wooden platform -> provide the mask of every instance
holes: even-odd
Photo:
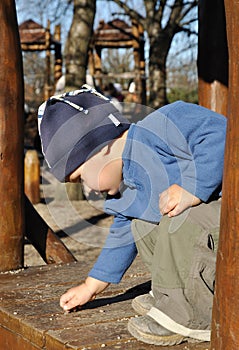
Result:
[[[93,349],[131,349],[142,350],[146,349],[203,350],[209,350],[209,343],[191,344],[186,343],[172,347],[160,347],[149,345],[137,341],[127,332],[127,320],[136,314],[131,306],[131,302],[134,297],[148,291],[150,287],[149,274],[142,265],[138,257],[119,285],[112,285],[94,301],[90,303],[80,311],[68,314],[64,314],[59,306],[59,296],[69,288],[80,283],[87,274],[89,266],[78,262],[64,265],[48,265],[40,267],[32,267],[17,271],[0,274],[0,350],[37,350],[42,349],[46,350]]]

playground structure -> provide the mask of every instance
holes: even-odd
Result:
[[[40,25],[32,20],[27,20],[20,25],[19,29],[21,48],[22,51],[30,52],[37,51],[46,53],[45,59],[46,61],[45,77],[44,96],[44,100],[50,97],[54,91],[54,86],[58,80],[62,75],[62,63],[61,40],[61,29],[60,25],[56,25],[54,35],[50,34],[50,21],[48,20],[47,28],[45,28]],[[54,60],[54,83],[52,83],[51,74],[51,51],[53,50],[55,55]]]
[[[146,82],[145,71],[144,44],[143,27],[134,21],[131,26],[119,19],[116,19],[107,23],[100,21],[99,25],[93,34],[89,51],[89,62],[88,67],[90,75],[97,86],[103,91],[105,81],[119,79],[128,81],[134,81],[136,87],[135,91],[138,103],[146,104]],[[32,20],[28,20],[20,24],[19,29],[21,48],[23,52],[35,52],[33,51],[45,52],[45,75],[44,100],[54,93],[57,81],[62,77],[62,63],[61,40],[61,29],[60,25],[55,25],[54,35],[51,34],[49,20],[46,28]],[[120,49],[125,48],[133,48],[134,63],[134,67],[133,71],[116,74],[102,73],[102,50],[108,48]],[[51,51],[54,51],[54,73],[51,72]]]
[[[102,20],[94,33],[89,53],[89,72],[96,82],[96,85],[103,89],[103,81],[111,79],[127,79],[128,81],[133,80],[135,84],[135,90],[138,103],[145,104],[146,102],[146,84],[145,69],[144,46],[144,41],[143,28],[135,21],[132,22],[132,26],[130,26],[125,22],[119,19],[116,19],[107,23]],[[102,69],[102,50],[108,48],[114,48],[118,49],[125,48],[133,48],[134,62],[134,70],[131,72],[127,72],[119,74],[103,74]]]
[[[206,2],[201,0],[199,6],[199,103],[220,112],[224,112],[228,117],[228,126],[226,143],[220,238],[218,253],[216,280],[216,290],[214,300],[212,328],[211,350],[237,350],[239,346],[238,318],[239,302],[238,292],[239,288],[238,273],[239,269],[237,256],[239,252],[238,236],[239,218],[239,120],[237,116],[238,111],[239,67],[239,44],[237,36],[237,25],[239,18],[239,3],[235,0],[231,0]],[[3,42],[0,48],[0,72],[1,76],[0,85],[1,89],[0,106],[0,126],[3,131],[0,135],[0,168],[1,172],[0,189],[2,195],[1,206],[1,222],[0,226],[1,238],[0,242],[1,248],[0,263],[1,272],[16,269],[23,267],[23,259],[22,250],[24,231],[23,156],[23,133],[22,129],[23,101],[23,89],[19,34],[18,33],[14,1],[9,0],[1,1],[0,8],[1,27],[0,31]],[[224,29],[220,26],[224,36],[217,30],[213,32],[213,37],[218,43],[218,50],[223,53],[224,60],[220,61],[219,67],[214,76],[210,74],[210,70],[203,70],[204,64],[210,62],[215,63],[213,56],[214,52],[209,50],[210,44],[210,34],[214,27],[217,16],[221,19],[221,25],[225,25]],[[14,333],[19,325],[30,332],[32,337],[38,332],[25,327],[23,322],[13,316],[13,311],[11,307],[9,327],[13,326],[11,332],[0,330],[6,345],[9,338],[14,339]],[[48,337],[48,345],[39,342],[25,348],[30,350],[41,349],[64,349],[64,336],[56,338],[52,341],[52,332]],[[221,68],[225,74],[222,78],[217,76]],[[35,279],[33,270],[33,276],[26,274],[27,278]],[[23,348],[21,346],[8,348],[13,350]],[[196,345],[194,349],[205,349],[200,345]],[[70,333],[66,331],[66,336],[71,337]],[[73,341],[71,348],[76,348]],[[229,73],[227,82],[227,68]],[[227,45],[224,43],[227,36]]]

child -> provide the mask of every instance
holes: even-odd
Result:
[[[209,340],[214,280],[216,247],[219,229],[220,193],[221,189],[226,125],[226,118],[205,108],[180,101],[163,107],[152,113],[136,124],[130,124],[119,112],[108,99],[87,86],[83,86],[80,90],[51,98],[39,108],[39,128],[44,156],[52,173],[61,181],[80,181],[93,190],[108,193],[104,210],[115,217],[104,247],[95,264],[84,283],[67,291],[60,299],[60,305],[65,310],[70,310],[79,305],[83,305],[94,298],[112,283],[119,283],[123,275],[133,261],[138,251],[152,275],[152,293],[137,297],[131,305],[143,316],[130,319],[128,329],[139,340],[158,345],[175,345],[187,340]]]

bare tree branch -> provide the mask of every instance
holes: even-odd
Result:
[[[170,14],[168,22],[166,27],[171,28],[174,30],[179,24],[180,22],[181,14],[183,6],[183,0],[175,0],[174,4],[171,7],[171,14]]]
[[[117,5],[125,11],[125,15],[126,13],[130,18],[135,20],[141,23],[146,19],[139,13],[131,8],[124,2],[120,0],[113,0]]]
[[[182,9],[180,21],[188,15],[192,10],[192,9],[197,8],[198,2],[198,0],[195,0],[191,2],[184,3],[183,9]],[[194,20],[196,20],[195,17]]]

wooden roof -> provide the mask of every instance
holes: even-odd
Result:
[[[122,20],[116,19],[107,23],[101,20],[97,29],[95,30],[94,35],[93,42],[96,47],[98,46],[106,48],[117,47],[128,47],[132,46],[132,42],[134,39],[132,27]]]
[[[34,45],[32,44],[39,45],[44,45],[46,40],[46,33],[47,29],[42,26],[31,19],[26,21],[19,25],[19,29],[20,39],[21,44],[30,45]],[[55,42],[52,36],[51,37],[51,43]]]

